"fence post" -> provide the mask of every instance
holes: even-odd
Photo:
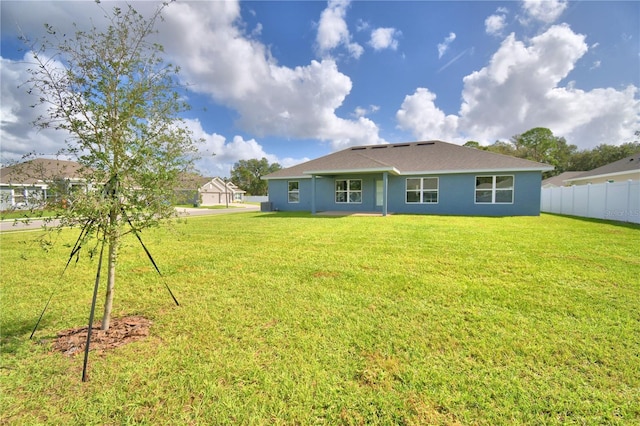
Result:
[[[625,210],[625,214],[626,222],[631,222],[631,184],[632,180],[628,178],[627,183],[627,194],[625,206],[626,206]]]
[[[604,213],[604,217],[601,219],[606,219],[608,216],[609,207],[608,202],[608,191],[610,183],[607,181],[605,184],[604,204],[605,209]]]
[[[587,190],[586,209],[586,215],[587,217],[591,217],[590,210],[590,193],[591,183],[587,183]]]

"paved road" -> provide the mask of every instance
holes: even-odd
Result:
[[[198,216],[218,214],[240,213],[243,212],[257,211],[260,210],[260,206],[251,204],[241,205],[232,205],[227,209],[217,209],[195,208],[185,208],[181,207],[176,209],[179,216]]]
[[[232,205],[227,209],[186,208],[177,208],[178,215],[181,217],[190,217],[219,214],[225,214],[257,211],[261,208],[257,205],[247,204],[242,205]],[[43,220],[33,220],[28,223],[16,222],[13,220],[0,221],[0,232],[11,231],[20,231],[41,229],[43,225]],[[59,222],[54,220],[48,225],[52,227],[57,225]]]

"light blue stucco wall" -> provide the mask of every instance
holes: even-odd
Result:
[[[388,176],[388,213],[496,216],[540,215],[541,172],[528,172],[468,173],[442,175]],[[384,179],[382,174],[367,174],[324,177],[315,178],[316,211],[339,211],[382,212],[382,207],[376,205],[376,181]],[[493,175],[514,175],[514,202],[510,204],[475,204],[475,186],[476,176]],[[292,179],[299,182],[300,194],[300,203],[288,203],[288,180],[269,180],[269,197],[274,209],[281,211],[312,211],[312,178]],[[438,204],[406,204],[406,179],[412,177],[439,177]],[[336,179],[362,179],[362,203],[344,204],[335,202],[335,183]]]

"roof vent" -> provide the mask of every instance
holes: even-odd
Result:
[[[354,147],[352,148],[350,149],[352,150],[366,150],[366,147]]]
[[[402,147],[407,147],[411,145],[409,144],[397,144],[392,146],[395,148]]]
[[[377,146],[372,146],[371,149],[378,149],[387,148],[387,145],[375,145]]]
[[[436,143],[434,142],[422,142],[415,144],[418,146],[426,146],[433,145]]]

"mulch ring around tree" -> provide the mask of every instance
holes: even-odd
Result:
[[[100,330],[101,324],[98,322],[93,325],[91,335],[90,350],[100,352],[111,350],[124,345],[146,338],[149,334],[149,330],[152,323],[151,321],[141,316],[127,316],[129,317],[117,318],[112,319],[108,330],[104,331]],[[57,337],[54,341],[52,350],[60,352],[68,356],[73,356],[79,353],[83,353],[85,349],[87,336],[88,326],[65,330],[58,332]]]

